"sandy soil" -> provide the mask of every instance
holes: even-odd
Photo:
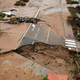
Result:
[[[14,3],[19,0],[0,0],[0,8],[3,8],[14,7]]]
[[[3,52],[11,50],[16,48],[18,45],[19,40],[22,36],[26,30],[29,25],[29,22],[28,24],[27,22],[25,26],[22,22],[22,24],[15,24],[17,25],[9,24],[1,24],[0,27],[1,25],[0,29],[4,31],[5,33],[6,31],[6,33],[0,36],[0,45],[1,51],[0,52]]]
[[[17,1],[19,0],[7,0],[3,1],[5,0],[0,0],[0,2],[10,2],[15,3]]]
[[[34,72],[30,69],[26,69],[26,66],[23,64],[28,60],[26,58],[22,57],[17,54],[13,52],[9,52],[11,53],[7,53],[3,55],[0,55],[0,80],[42,80],[43,78],[43,76],[37,76],[31,72]],[[19,65],[23,65],[22,69],[19,67],[16,66],[21,66]]]
[[[42,14],[39,14],[39,18],[40,16],[42,20],[47,21],[45,22],[41,22],[41,24],[46,25],[46,26],[51,28],[55,33],[56,35],[61,36],[64,34],[63,26],[62,13],[60,12],[55,12],[51,14],[44,14],[46,15]]]
[[[74,75],[75,66],[74,61],[74,57],[71,52],[68,52],[70,51],[66,48],[59,46],[51,46],[44,44],[33,44],[35,45],[26,46],[22,47],[15,51],[17,52],[17,53],[36,62],[49,69],[53,71],[54,72],[58,73],[59,74],[67,75],[72,78]]]

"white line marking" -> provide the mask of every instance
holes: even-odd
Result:
[[[35,27],[34,23],[32,26],[33,27]]]
[[[35,36],[36,39],[37,35],[37,33]]]
[[[40,12],[40,7],[36,14],[34,18],[36,18],[39,12]]]
[[[72,44],[76,45],[76,43],[66,42],[64,43],[68,44]]]
[[[24,34],[19,42],[21,42],[23,38],[26,34],[30,27],[32,23],[31,23]]]
[[[38,28],[37,32],[39,32],[40,28]]]
[[[75,40],[73,40],[65,39],[65,41],[75,42]]]
[[[23,39],[23,38],[26,34],[32,24],[33,23],[31,23],[23,35],[18,44],[16,48],[14,49],[18,49],[17,48]]]
[[[75,47],[76,49],[76,46],[72,45],[65,45],[71,47]]]
[[[35,27],[34,23],[32,26],[33,27],[32,31],[34,31]]]
[[[48,40],[49,39],[45,40],[48,41]]]
[[[41,24],[40,25],[41,27]]]
[[[34,28],[31,30],[34,31]]]
[[[32,43],[33,46],[34,42],[34,40]]]
[[[47,38],[49,38],[50,31],[50,27],[48,33]]]
[[[49,36],[50,32],[50,27],[49,29],[46,42],[47,44]]]

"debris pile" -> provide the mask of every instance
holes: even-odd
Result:
[[[80,41],[80,19],[77,15],[76,12],[79,13],[80,13],[79,8],[80,10],[80,7],[75,7],[77,8],[71,7],[68,8],[71,14],[71,16],[68,16],[67,23],[68,21],[68,25],[69,23],[72,27],[74,32],[75,38],[76,40]]]
[[[10,23],[12,24],[16,24],[25,22],[26,24],[26,22],[33,23],[37,23],[37,22],[42,20],[35,18],[23,17],[13,17],[15,18],[10,18]]]

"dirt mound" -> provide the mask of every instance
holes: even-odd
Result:
[[[46,44],[40,43],[38,44],[30,45],[22,47],[16,50],[17,53],[23,56],[25,56],[25,57],[30,59],[40,64],[45,67],[46,67],[54,72],[58,73],[59,74],[68,75],[69,77],[73,77],[74,75],[75,66],[74,61],[74,54],[73,56],[72,52],[70,52],[67,48],[60,46],[51,46]]]

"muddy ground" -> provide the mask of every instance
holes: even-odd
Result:
[[[54,72],[58,73],[59,74],[67,75],[71,78],[74,77],[75,66],[74,59],[75,58],[74,53],[70,52],[68,49],[61,46],[51,46],[46,44],[40,43],[38,44],[36,44],[22,47],[16,50],[17,53],[29,59],[33,60],[33,61],[38,63],[43,66],[53,71]]]

